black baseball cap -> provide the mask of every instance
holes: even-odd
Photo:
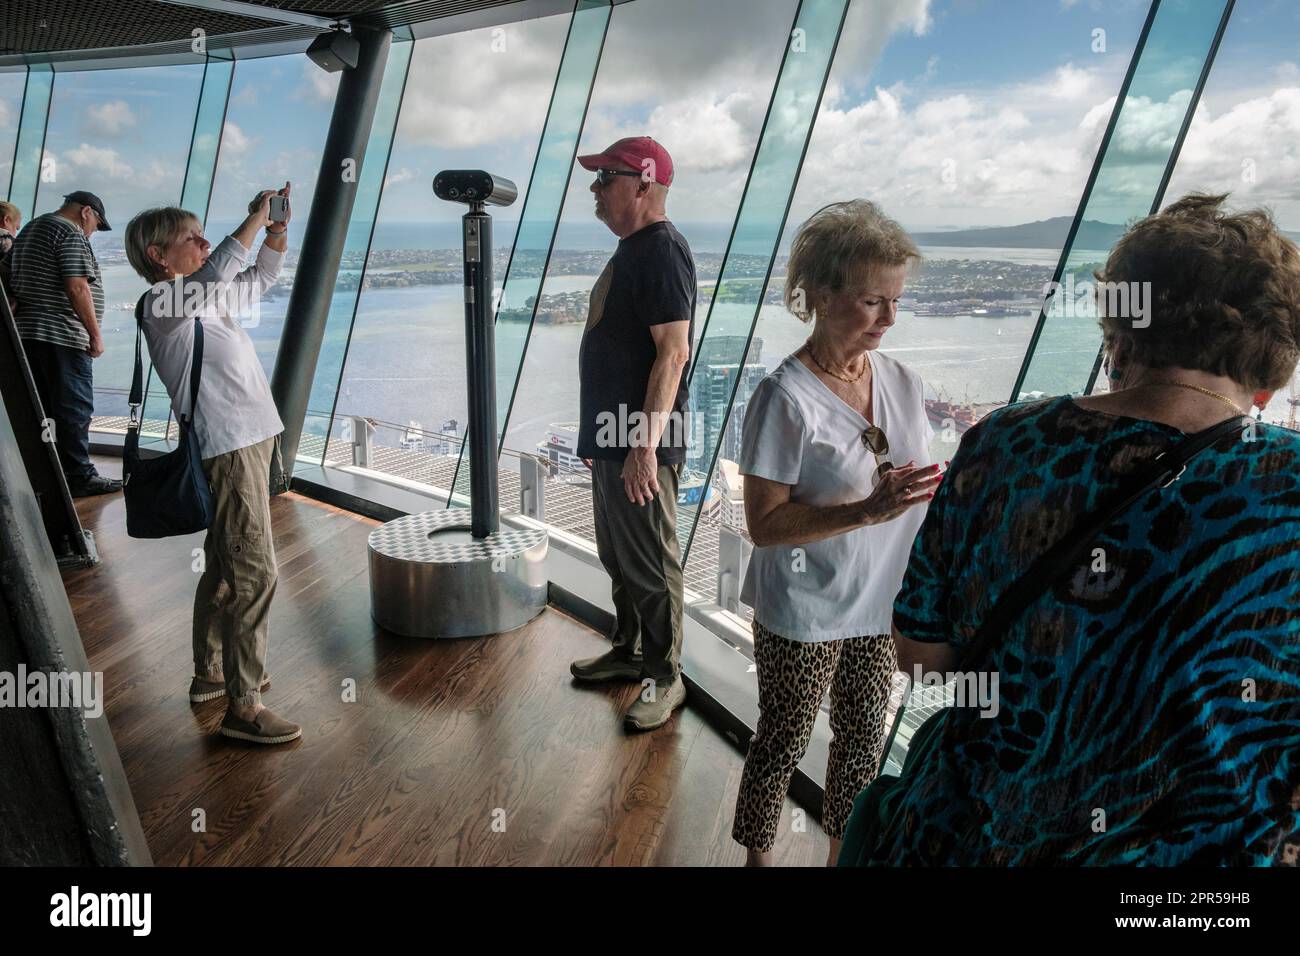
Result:
[[[89,191],[75,191],[64,196],[64,202],[77,203],[88,206],[96,212],[99,222],[99,229],[103,231],[112,231],[107,220],[103,204],[99,197]]]

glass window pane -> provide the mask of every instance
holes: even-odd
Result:
[[[19,122],[27,74],[25,70],[0,72],[0,189],[4,189],[7,197],[13,166],[13,156],[17,140]],[[25,216],[30,210],[23,210]]]
[[[233,76],[234,60],[209,58],[204,68],[180,203],[180,207],[192,211],[203,221],[206,216],[229,91]],[[178,434],[172,421],[171,402],[164,385],[154,373],[146,358],[146,394],[141,419],[141,435],[178,438]]]
[[[414,46],[411,41],[394,41],[390,47],[365,156],[357,183],[356,195],[318,359],[297,458],[319,464],[323,463],[330,423],[362,284],[363,268],[371,241],[403,92]]]
[[[195,212],[201,219],[205,219],[212,188],[224,120],[234,72],[234,60],[209,59],[205,66],[199,103],[195,120],[183,194],[180,205]]]
[[[679,535],[687,545],[684,555],[690,566],[690,543],[698,516],[715,511],[720,501],[706,483],[716,455],[731,400],[745,376],[736,369],[744,361],[748,339],[764,299],[769,271],[781,236],[781,232],[846,11],[846,3],[836,0],[802,3],[782,64],[763,134],[714,297],[694,351],[691,384],[696,423],[687,467],[702,486],[702,493],[679,514]],[[747,384],[752,390],[762,375],[750,374]]]
[[[9,190],[7,199],[19,206],[25,217],[30,218],[33,213],[42,169],[42,155],[54,78],[52,70],[46,65],[33,65],[28,70],[17,120],[18,126],[10,176],[6,181]]]
[[[500,446],[522,363],[560,214],[596,71],[599,64],[611,12],[608,0],[580,0],[575,8],[530,179],[505,277],[494,274],[494,284],[499,291],[495,329],[497,425],[495,431]],[[463,446],[456,477],[454,503],[467,504],[470,491],[470,439]]]
[[[939,461],[950,458],[962,431],[983,412],[1006,401],[1023,360],[1041,301],[1088,177],[1114,96],[1121,87],[1148,5],[1116,0],[1087,6],[1013,2],[995,19],[981,6],[943,1],[905,14],[867,3],[850,7],[749,348],[740,360],[754,306],[724,325],[731,342],[711,328],[696,361],[691,404],[703,451],[717,447],[717,460],[684,568],[689,588],[714,596],[725,542],[747,534],[736,464],[747,403],[760,379],[803,345],[811,330],[782,306],[789,244],[802,221],[828,202],[859,198],[872,199],[913,236],[925,260],[908,282],[897,318],[880,348],[921,375],[926,384],[926,404],[937,433],[932,452]],[[762,268],[737,275],[738,296],[746,283],[759,287]],[[899,734],[898,753],[910,738],[907,725]],[[739,617],[748,622],[753,612],[742,603]]]
[[[288,233],[288,249],[280,278],[262,300],[256,325],[247,327],[269,380],[272,372],[303,234],[306,228],[339,77],[338,73],[327,73],[303,56],[281,56],[236,61],[204,234],[214,243],[230,233],[246,215],[248,203],[259,189],[282,187],[287,180],[292,183],[293,220]]]
[[[1296,58],[1300,43],[1300,9],[1268,0],[1237,0],[1162,203],[1166,204],[1191,192],[1228,193],[1230,209],[1269,207],[1279,226],[1295,239],[1300,239],[1300,195],[1295,188],[1300,179],[1300,69]],[[1277,391],[1264,414],[1265,420],[1297,429],[1297,410],[1300,406],[1300,381],[1293,381],[1291,388]]]
[[[740,373],[741,383],[725,427],[714,412],[708,435],[719,429],[723,472],[734,468],[747,400],[759,379],[802,345],[810,331],[781,305],[789,242],[804,219],[826,202],[859,197],[874,200],[913,235],[925,260],[908,284],[897,320],[880,347],[918,372],[927,383],[927,403],[937,434],[933,452],[938,460],[949,458],[961,431],[978,416],[1006,399],[1022,362],[1037,312],[1104,131],[1107,110],[1122,82],[1146,13],[1144,6],[1115,1],[1093,10],[1018,3],[1015,16],[995,23],[965,4],[936,4],[927,14],[882,21],[882,12],[856,4],[849,13],[743,372],[734,358],[724,363],[704,354],[696,371],[697,408],[709,415],[708,393],[714,381]],[[744,532],[738,485],[715,470],[715,500],[697,529],[686,573],[701,588],[714,579],[718,529],[724,522]],[[1035,44],[1032,38],[1049,34],[1069,39],[1058,45]]]
[[[578,152],[598,152],[622,136],[647,134],[656,138],[673,157],[675,172],[667,213],[691,245],[701,290],[696,313],[697,336],[702,329],[797,5],[793,0],[719,0],[704,7],[686,0],[637,0],[614,8]],[[540,455],[551,469],[546,488],[546,519],[552,525],[594,544],[589,471],[574,458],[579,401],[577,358],[591,290],[618,239],[594,216],[590,173],[575,164],[569,174],[569,190],[507,428],[501,467],[504,476],[517,467],[517,454]],[[683,479],[681,501],[701,492],[703,475]],[[518,509],[519,497],[503,484],[501,510]]]
[[[67,192],[89,190],[101,198],[112,230],[93,234],[91,243],[100,264],[104,288],[104,314],[99,316],[105,351],[94,363],[95,427],[122,428],[125,423],[102,420],[124,417],[134,358],[136,302],[148,285],[126,261],[123,239],[129,219],[146,208],[175,204],[181,196],[193,123],[203,71],[202,64],[56,73],[45,143],[45,156],[35,213],[56,211]]]
[[[352,464],[351,441],[344,437],[344,421],[358,415],[375,422],[373,470],[447,489],[452,483],[467,415],[460,217],[465,208],[435,199],[430,185],[436,172],[448,168],[486,168],[526,187],[570,19],[567,14],[416,41],[351,335],[339,388],[327,464]],[[494,272],[504,276],[523,196],[513,206],[494,210]],[[365,250],[350,250],[343,266],[357,276]]]
[[[1126,223],[1149,214],[1222,17],[1224,3],[1199,0],[1165,0],[1159,6],[1091,192],[1084,207],[1080,231],[1065,258],[1060,291],[1053,296],[1024,375],[1014,397],[1018,401],[1065,393],[1083,394],[1098,362],[1101,338],[1090,288],[1094,270],[1101,265]]]

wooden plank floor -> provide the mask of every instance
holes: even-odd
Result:
[[[121,495],[79,500],[82,522],[94,532],[102,564],[64,577],[92,667],[105,673],[106,710],[156,864],[178,865],[736,865],[744,858],[729,832],[743,758],[688,705],[656,733],[628,736],[621,730],[621,714],[636,693],[635,685],[576,686],[568,675],[568,662],[608,646],[596,632],[551,607],[523,630],[482,639],[431,641],[401,639],[378,630],[370,619],[365,543],[374,522],[290,493],[272,504],[280,581],[271,616],[266,704],[304,727],[304,739],[279,747],[258,747],[217,736],[225,702],[189,704],[191,607],[197,576],[191,565],[202,536],[149,542],[126,537]],[[784,865],[818,865],[825,860],[826,837],[811,820],[805,833],[789,832],[794,806],[788,800],[776,858]],[[120,460],[96,458],[102,474],[120,475]],[[355,680],[357,702],[344,702],[343,685]]]

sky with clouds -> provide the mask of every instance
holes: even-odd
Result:
[[[1149,5],[1143,0],[856,0],[850,8],[790,212],[794,223],[825,202],[857,196],[873,198],[911,229],[938,229],[1005,224],[1073,214]],[[729,222],[740,201],[796,7],[794,0],[637,0],[614,7],[579,147],[594,152],[620,136],[648,132],[668,146],[678,168],[668,211],[680,222]],[[482,165],[527,185],[569,24],[561,15],[416,43],[380,212],[385,221],[451,220],[459,213],[432,198],[429,183],[438,168]],[[1300,229],[1300,6],[1288,0],[1240,0],[1192,125],[1169,195],[1195,188],[1229,189],[1240,203],[1271,205],[1284,225]],[[179,196],[202,68],[188,66],[58,75],[46,144],[58,181],[42,185],[37,210],[51,209],[64,189],[91,188],[104,194],[112,219]],[[236,68],[213,197],[212,218],[231,219],[254,189],[293,180],[296,218],[304,222],[337,81],[300,57],[240,61]],[[1150,188],[1151,157],[1165,148],[1189,95],[1184,83],[1163,83],[1157,65],[1186,74],[1177,57],[1198,55],[1175,45],[1152,52],[1150,82],[1136,94],[1115,142],[1116,170],[1102,185],[1116,200],[1097,212],[1122,220]],[[19,74],[0,74],[0,175],[6,180],[21,100]],[[590,218],[589,173],[572,173],[562,227]]]
[[[110,223],[119,230],[135,212],[151,206],[175,203],[179,199],[193,128],[193,115],[202,78],[202,66],[187,66],[59,73],[55,79],[55,93],[50,105],[45,142],[46,169],[39,184],[35,213],[57,209],[66,193],[84,188],[102,197]]]

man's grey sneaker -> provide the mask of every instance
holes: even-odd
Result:
[[[263,744],[277,744],[291,741],[301,736],[301,727],[278,716],[268,709],[263,708],[251,722],[241,719],[228,710],[221,723],[220,734],[227,737]]]
[[[647,684],[627,712],[624,719],[625,729],[644,731],[655,729],[667,723],[672,716],[673,711],[684,703],[686,694],[684,682],[680,676],[670,683],[660,682],[654,685],[652,694],[651,685]]]
[[[226,695],[225,681],[211,681],[195,677],[191,681],[189,692],[189,700],[193,703],[203,703]],[[264,691],[270,687],[270,678],[267,674],[263,679],[258,691]]]
[[[100,475],[95,475],[90,478],[79,482],[69,482],[69,489],[72,497],[77,498],[113,493],[122,490],[122,480],[113,479]]]
[[[601,655],[576,661],[571,664],[571,673],[575,679],[583,681],[605,681],[618,679],[636,681],[641,680],[642,666],[642,657],[629,658],[612,650]]]

